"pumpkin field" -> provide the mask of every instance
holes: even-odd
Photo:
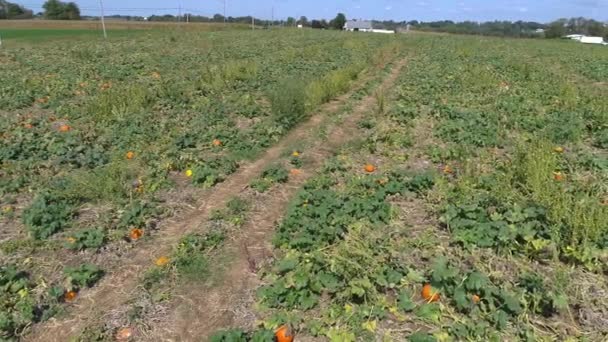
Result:
[[[85,34],[71,40],[63,36],[42,41],[10,39],[0,49],[0,341],[441,341],[608,341],[608,49],[565,42],[413,33],[393,36],[309,30],[211,31],[147,30],[118,34],[106,41]]]

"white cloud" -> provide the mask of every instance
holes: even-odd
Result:
[[[386,5],[385,10],[389,11],[392,10],[392,6],[387,6]]]

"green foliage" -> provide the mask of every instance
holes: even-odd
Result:
[[[500,125],[497,115],[490,113],[466,112],[448,109],[446,113],[442,113],[443,119],[442,123],[437,130],[437,135],[443,139],[451,142],[470,145],[478,147],[491,147],[500,145]]]
[[[267,330],[258,330],[248,333],[242,330],[238,329],[233,329],[231,330],[219,331],[213,334],[210,338],[210,342],[270,342],[275,340],[274,332]]]
[[[268,190],[273,185],[277,183],[286,183],[289,178],[289,174],[287,170],[283,167],[279,165],[273,165],[268,168],[262,173],[261,178],[254,180],[251,184],[252,188],[259,192],[264,192]]]
[[[231,158],[214,158],[205,161],[205,162],[193,168],[193,173],[192,180],[194,184],[202,185],[204,187],[211,187],[218,183],[223,182],[225,178],[236,171],[238,167],[237,162]]]
[[[521,206],[516,204],[507,206],[501,205],[497,202],[479,198],[469,203],[460,205],[448,204],[441,219],[452,233],[455,241],[465,246],[471,245],[480,247],[507,250],[525,251],[528,246],[537,243],[551,239],[549,224],[546,215],[546,210],[535,205]]]
[[[208,266],[207,253],[221,244],[225,238],[225,232],[221,231],[212,231],[204,235],[194,234],[188,235],[182,239],[177,249],[174,253],[172,258],[172,262],[176,269],[179,276],[194,280],[199,279],[203,279],[207,276]]]
[[[72,235],[68,238],[66,243],[66,247],[72,250],[96,249],[102,247],[104,244],[106,239],[106,235],[103,229],[97,228],[92,229],[87,229],[79,231]]]
[[[290,129],[305,119],[307,115],[306,110],[306,98],[305,89],[300,80],[292,79],[287,79],[280,82],[269,96],[272,106],[272,112],[275,120],[283,129]]]
[[[75,214],[75,209],[73,201],[66,200],[50,192],[42,192],[37,196],[29,207],[24,211],[23,218],[24,223],[33,238],[38,239],[45,239],[62,230],[69,225],[71,220]]]
[[[104,271],[94,265],[85,263],[77,267],[66,267],[64,271],[65,274],[69,283],[76,289],[86,288],[94,286],[104,275]]]
[[[11,341],[21,335],[22,331],[28,326],[32,324],[49,318],[57,311],[56,307],[58,300],[58,296],[53,295],[53,290],[57,292],[56,287],[51,287],[49,294],[40,294],[40,289],[35,287],[28,274],[18,269],[12,265],[0,266],[0,340],[4,340]],[[59,289],[60,293],[63,294],[63,290]]]
[[[78,6],[73,2],[65,3],[58,0],[47,0],[42,6],[44,10],[44,15],[46,19],[59,20],[80,20],[80,10]]]

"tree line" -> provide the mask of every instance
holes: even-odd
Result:
[[[608,38],[608,26],[604,23],[596,20],[579,17],[578,18],[560,19],[547,24],[529,21],[496,21],[482,22],[468,21],[456,22],[449,20],[426,22],[414,20],[410,21],[373,21],[374,28],[393,30],[403,29],[409,26],[412,30],[508,37],[537,38],[556,38],[571,34],[580,34],[594,36],[600,36]],[[294,27],[298,25],[319,29],[343,29],[347,17],[341,12],[333,20],[317,19],[309,20],[305,15],[299,18],[289,17],[285,20],[268,20],[253,18],[249,16],[234,17],[217,14],[210,16],[195,15],[190,13],[186,13],[180,17],[168,14],[164,15],[153,15],[148,17],[112,15],[107,18],[138,21],[172,21],[209,22],[219,22],[250,24],[254,19],[257,26],[281,26]],[[35,15],[47,19],[56,19],[67,20],[82,19],[79,8],[74,2],[63,2],[59,0],[47,0],[43,6],[44,12]],[[35,16],[32,11],[20,5],[4,0],[0,0],[0,19],[27,19]],[[90,20],[95,17],[85,17]]]
[[[43,5],[44,12],[35,15],[32,10],[28,9],[23,6],[3,0],[0,0],[0,19],[30,19],[36,17],[41,17],[52,20],[77,20],[81,19],[80,9],[79,9],[78,5],[73,2],[64,2],[57,0],[48,0]]]

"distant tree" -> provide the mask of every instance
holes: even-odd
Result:
[[[298,23],[303,26],[309,26],[308,18],[305,16],[301,16]]]
[[[215,14],[213,17],[213,21],[216,22],[224,22],[224,16],[220,14]]]
[[[68,20],[78,20],[81,18],[80,11],[79,7],[73,2],[70,2],[65,5],[65,14]]]
[[[73,2],[67,3],[62,2],[58,0],[49,0],[44,3],[43,7],[44,11],[44,16],[46,19],[57,20],[80,20],[80,10],[78,6]]]
[[[286,23],[287,26],[295,26],[296,19],[293,17],[288,17]]]
[[[342,13],[338,13],[336,17],[330,22],[330,26],[333,28],[338,30],[342,30],[344,28],[346,21],[346,16]]]
[[[596,21],[589,21],[587,29],[587,33],[592,36],[600,36],[602,37],[607,34],[606,28],[604,27],[603,23]]]
[[[329,26],[326,20],[322,19],[324,20],[312,20],[311,23],[311,27],[315,29],[325,29]]]
[[[545,37],[548,38],[559,38],[567,34],[565,23],[566,24],[565,20],[559,20],[549,24],[548,28],[545,31]]]
[[[33,13],[31,10],[27,9],[20,5],[6,1],[0,0],[0,19],[28,19],[33,17]]]

